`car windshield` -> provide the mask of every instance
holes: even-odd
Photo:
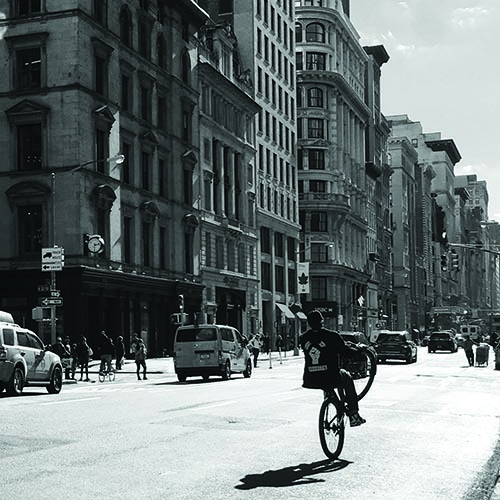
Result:
[[[401,343],[405,341],[405,337],[401,335],[397,334],[396,335],[384,334],[380,334],[378,338],[378,342],[381,343]]]
[[[217,339],[216,330],[215,328],[193,328],[189,329],[182,329],[178,330],[176,340],[178,342],[208,341],[213,341]]]

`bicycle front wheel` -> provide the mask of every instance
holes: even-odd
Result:
[[[347,360],[345,368],[351,374],[355,387],[358,399],[359,402],[368,392],[373,384],[377,369],[377,355],[370,349],[364,349],[358,353],[354,359]]]
[[[323,402],[320,409],[319,418],[319,434],[321,446],[326,456],[333,460],[338,458],[343,448],[345,433],[345,415],[340,402],[337,402],[332,399],[327,397]]]

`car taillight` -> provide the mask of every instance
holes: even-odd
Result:
[[[7,357],[7,350],[5,348],[1,347],[0,350],[0,360],[8,358]]]

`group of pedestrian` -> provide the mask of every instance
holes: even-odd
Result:
[[[89,345],[85,336],[81,335],[76,343],[72,343],[69,337],[65,338],[64,343],[62,337],[57,337],[56,342],[51,347],[51,351],[59,355],[63,363],[66,379],[75,379],[76,370],[80,366],[80,381],[90,381],[88,372],[89,368],[89,363],[94,355],[94,351]],[[99,373],[101,373],[113,371],[112,360],[115,359],[115,370],[122,370],[124,365],[126,349],[123,336],[118,336],[114,342],[104,331],[101,331],[98,353],[100,361]],[[144,342],[138,334],[134,333],[131,344],[131,353],[133,354],[137,369],[137,379],[141,380],[140,374],[141,368],[143,373],[143,379],[147,381],[146,348]]]

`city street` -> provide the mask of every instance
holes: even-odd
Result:
[[[361,428],[347,429],[345,447],[339,461],[326,461],[318,440],[317,419],[322,393],[301,388],[302,358],[289,355],[281,364],[274,358],[271,370],[265,356],[249,380],[235,374],[230,381],[190,379],[185,383],[177,383],[171,359],[148,360],[151,371],[147,381],[137,381],[130,361],[125,373],[119,373],[115,382],[65,384],[60,395],[51,396],[42,388],[27,388],[22,397],[12,398],[0,394],[0,412],[2,416],[1,459],[2,498],[13,500],[34,496],[38,499],[167,499],[184,500],[207,499],[331,499],[386,500],[399,499],[438,500],[488,500],[498,473],[499,455],[500,371],[495,371],[491,354],[489,367],[468,367],[463,350],[455,354],[443,353],[428,354],[426,348],[419,348],[417,364],[406,365],[396,362],[381,365],[373,387],[361,404],[361,413],[368,421]]]

